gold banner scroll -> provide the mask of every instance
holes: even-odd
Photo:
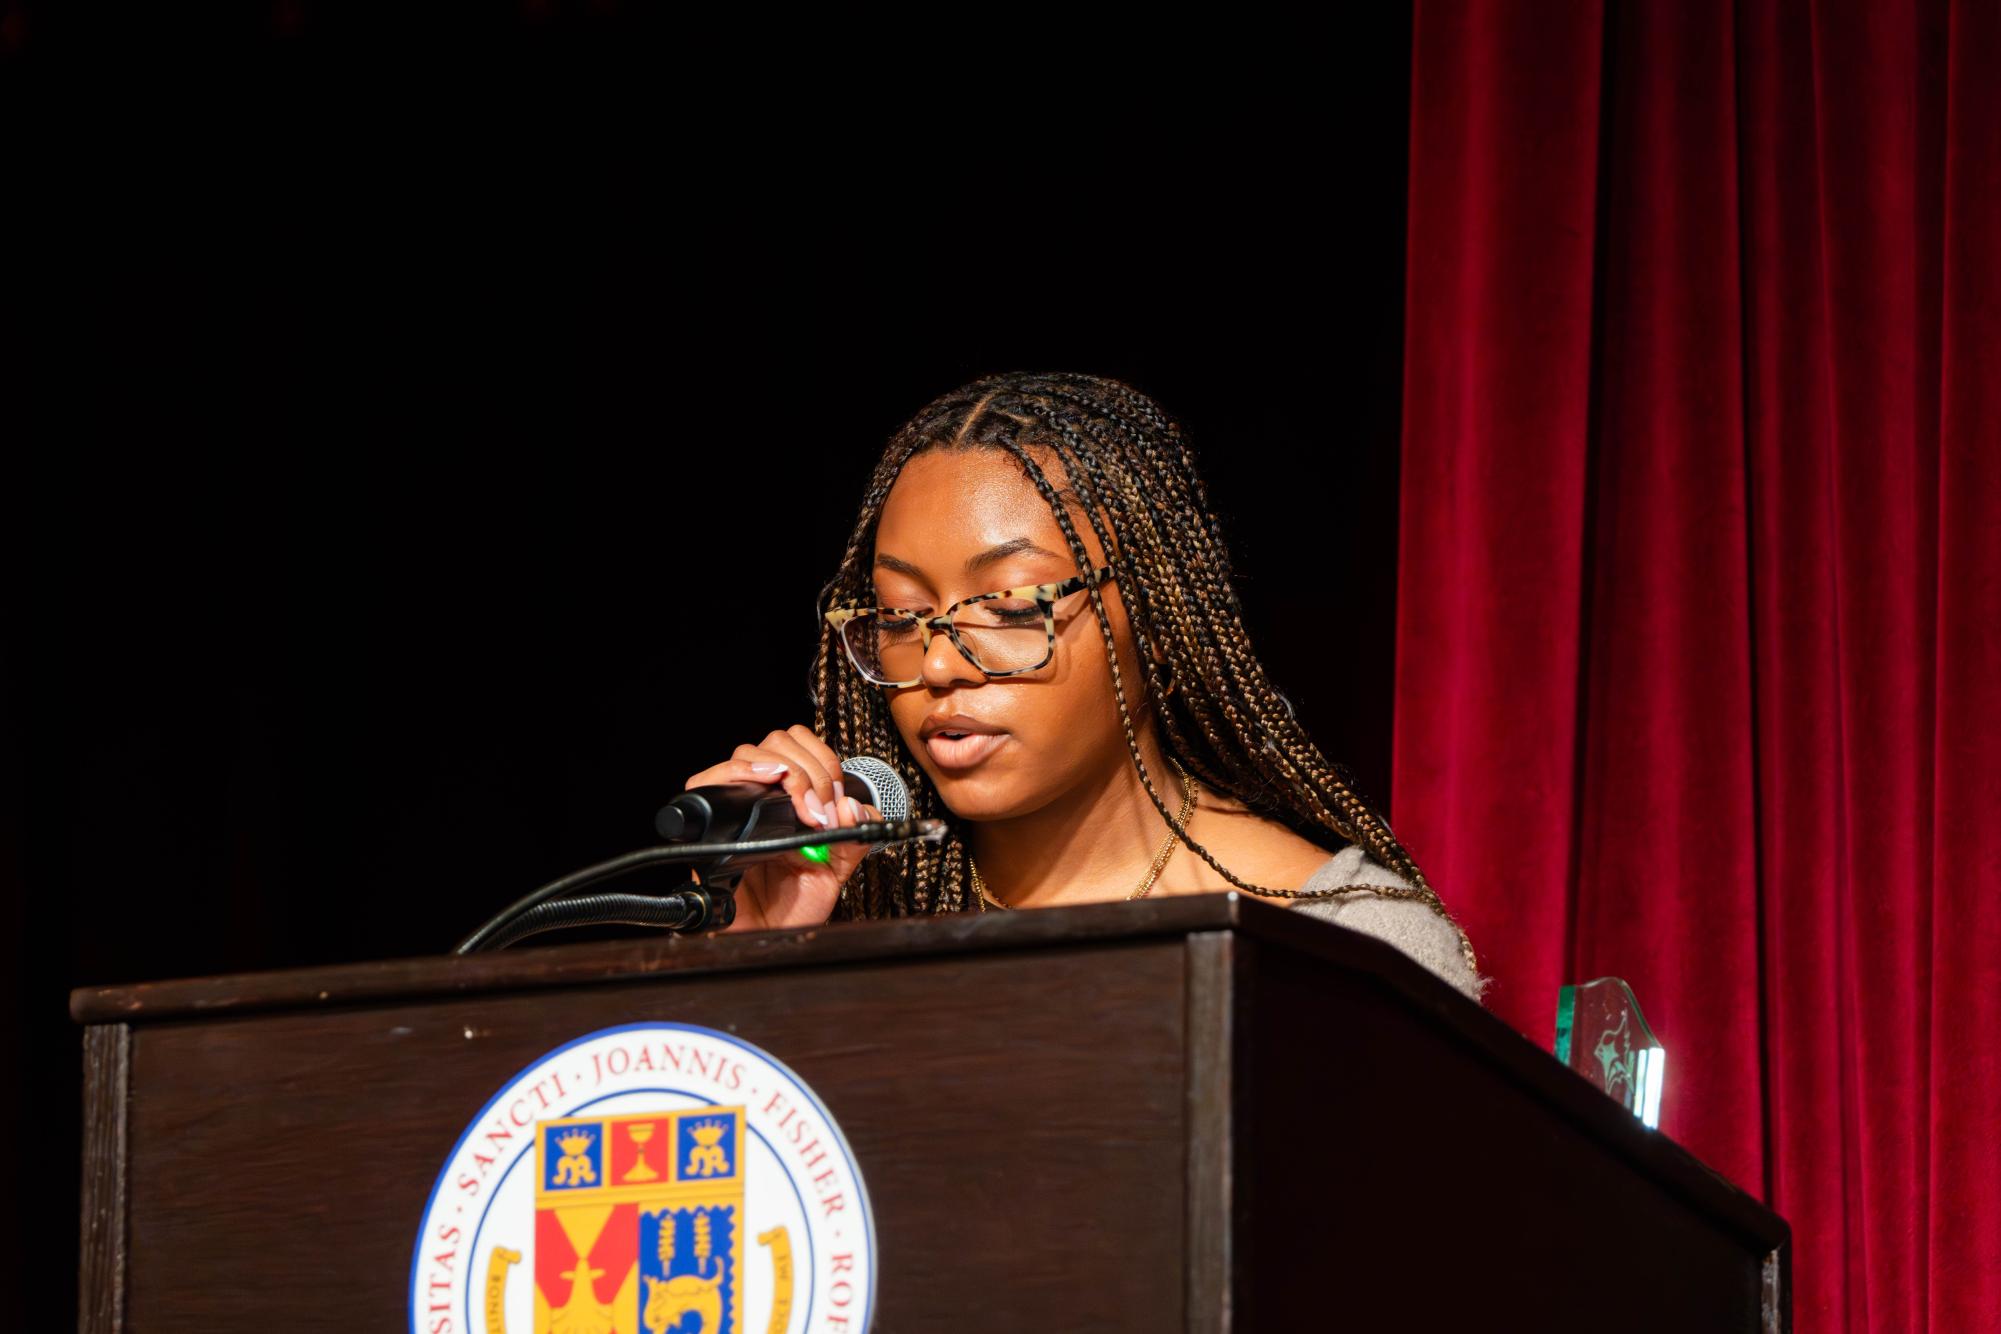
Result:
[[[788,1325],[793,1293],[793,1262],[788,1230],[782,1225],[757,1235],[759,1244],[770,1248],[774,1274],[774,1291],[773,1304],[768,1326],[768,1334],[783,1334]]]
[[[510,1266],[523,1259],[521,1252],[497,1246],[490,1256],[485,1288],[485,1315],[488,1334],[506,1334],[505,1301],[505,1288]]]

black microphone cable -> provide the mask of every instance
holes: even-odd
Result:
[[[822,829],[780,837],[729,843],[672,844],[638,850],[574,871],[531,892],[495,915],[457,945],[453,952],[460,955],[500,948],[527,935],[563,926],[610,922],[657,925],[684,932],[728,925],[734,917],[733,886],[743,867],[726,868],[724,881],[700,883],[686,890],[660,896],[617,894],[580,901],[574,917],[560,912],[542,912],[521,930],[510,929],[540,909],[569,907],[567,897],[586,887],[656,865],[679,863],[716,863],[732,857],[751,857],[837,842],[862,841],[890,844],[917,840],[940,841],[947,831],[944,822],[934,819],[901,819]]]

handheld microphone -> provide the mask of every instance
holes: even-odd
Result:
[[[678,795],[656,815],[656,829],[667,845],[644,849],[586,867],[539,888],[495,915],[456,947],[458,955],[501,948],[527,936],[554,928],[623,921],[688,932],[727,925],[734,916],[733,887],[744,866],[796,849],[818,862],[827,860],[827,845],[809,842],[813,834],[827,834],[829,841],[859,841],[860,829],[823,829],[802,825],[788,793],[767,785],[746,783],[701,786]],[[908,790],[893,768],[874,756],[854,756],[842,761],[844,793],[881,811],[885,819],[864,826],[891,835],[889,841],[869,844],[869,852],[910,841],[936,842],[946,836],[946,822],[935,819],[910,820]],[[700,866],[693,888],[661,896],[618,894],[581,895],[582,889],[643,868],[679,862]]]
[[[754,782],[705,785],[681,793],[658,811],[655,822],[656,833],[665,841],[684,844],[733,843],[758,838],[775,838],[815,831],[817,827],[801,821],[789,793],[780,788]],[[856,755],[842,761],[841,791],[861,803],[875,806],[889,822],[909,817],[909,793],[893,767],[873,756]]]

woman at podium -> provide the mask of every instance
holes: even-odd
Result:
[[[796,853],[745,870],[732,931],[817,924],[826,920],[1018,909],[1232,890],[1297,907],[1386,939],[1476,1000],[1483,987],[1472,946],[1385,822],[1318,749],[1267,676],[1242,623],[1221,531],[1178,425],[1149,397],[1118,381],[1086,375],[1010,373],[983,378],[931,401],[893,435],[869,482],[839,566],[821,591],[822,627],[812,670],[813,722],[775,730],[686,782],[781,784],[804,820],[832,827],[881,816],[836,791],[842,756],[871,753],[895,767],[910,789],[912,815],[946,820],[947,839],[864,856],[859,843],[831,843],[824,862]]]

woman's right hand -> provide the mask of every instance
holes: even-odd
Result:
[[[846,796],[840,789],[840,758],[807,725],[796,725],[770,734],[760,743],[738,746],[731,759],[690,776],[683,785],[687,788],[726,783],[750,782],[778,786],[789,794],[804,827],[849,827],[867,820],[882,820],[881,811]],[[829,860],[815,863],[796,850],[747,866],[735,891],[736,915],[727,932],[819,925],[829,918],[842,886],[866,854],[867,844],[852,841],[828,844]]]

